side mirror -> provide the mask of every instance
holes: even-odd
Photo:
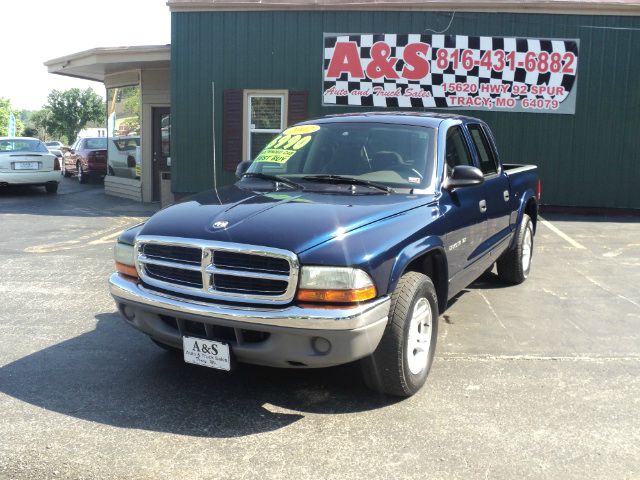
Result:
[[[241,161],[238,165],[235,172],[235,175],[239,180],[245,172],[248,170],[252,163],[252,161],[250,160],[244,160],[246,161]]]
[[[68,153],[71,154],[75,154],[75,150],[73,149],[69,149]]]
[[[444,189],[451,191],[458,188],[473,186],[482,184],[484,181],[484,176],[480,169],[470,166],[456,166],[449,177],[445,181],[443,185]]]

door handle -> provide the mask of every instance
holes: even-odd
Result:
[[[503,193],[503,195],[505,202],[508,202],[510,198],[510,194],[508,190],[505,190]]]
[[[479,203],[479,207],[481,212],[484,213],[487,211],[487,207],[486,200],[481,200]]]

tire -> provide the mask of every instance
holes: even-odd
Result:
[[[173,346],[163,343],[155,339],[150,337],[151,341],[157,345],[159,347],[167,351],[175,354],[182,353],[182,350]]]
[[[530,218],[527,214],[523,214],[522,220],[518,228],[516,235],[515,246],[504,253],[497,262],[497,269],[500,280],[515,285],[524,282],[528,276],[530,271],[533,251],[533,239],[534,235],[532,222]]]
[[[56,194],[58,189],[59,184],[56,182],[52,182],[54,183],[49,183],[45,184],[45,187],[47,194]]]
[[[78,163],[77,166],[77,178],[79,183],[81,184],[85,184],[87,181],[86,175],[84,174],[81,163]]]
[[[61,168],[61,173],[65,178],[69,178],[71,175],[70,171],[69,173],[68,171],[64,165],[64,162]]]
[[[365,383],[373,390],[393,396],[408,397],[414,394],[424,385],[433,361],[436,345],[438,326],[438,306],[435,288],[431,280],[426,275],[416,272],[409,272],[401,277],[391,299],[391,303],[387,327],[379,344],[373,354],[361,361]],[[420,345],[424,347],[415,348]]]

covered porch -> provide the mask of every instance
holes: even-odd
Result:
[[[170,137],[170,45],[97,48],[46,61],[45,65],[50,73],[100,82],[104,84],[107,96],[107,116],[104,121],[107,126],[109,167],[105,182],[105,193],[145,202],[161,201],[163,205],[173,202],[170,185],[171,150]]]

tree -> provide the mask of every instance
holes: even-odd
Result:
[[[23,136],[28,137],[34,137],[34,138],[38,136],[38,130],[32,127],[25,127],[22,133]]]
[[[6,136],[8,132],[8,125],[9,115],[12,111],[10,99],[0,98],[0,136]],[[16,121],[15,135],[18,136],[21,134],[23,128],[23,124],[19,117],[18,112],[14,112],[14,114]]]
[[[37,135],[41,140],[46,141],[51,138],[50,127],[50,123],[51,111],[46,108],[42,109],[31,113],[29,120],[28,127],[37,130]]]
[[[11,110],[10,102],[8,99],[0,98],[0,136],[6,136],[7,134],[8,122],[9,114]]]
[[[51,91],[48,97],[48,102],[44,109],[50,110],[50,117],[48,120],[48,129],[50,133],[66,137],[67,142],[71,143],[75,140],[79,132],[90,122],[94,121],[104,124],[106,120],[105,104],[102,98],[89,88],[83,91],[77,88],[74,88],[64,91],[55,90]]]
[[[18,118],[22,121],[23,125],[27,125],[29,123],[31,116],[34,112],[29,110],[24,109],[17,112],[18,113],[14,112],[16,114],[16,118]]]

